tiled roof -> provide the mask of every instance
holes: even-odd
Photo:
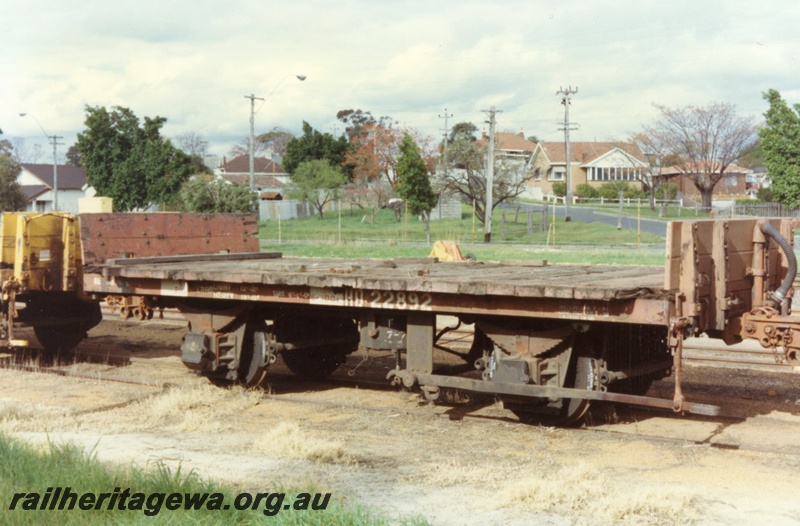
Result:
[[[670,166],[662,169],[660,173],[666,176],[683,174],[684,170],[678,166]],[[737,173],[745,173],[749,170],[738,166],[728,165],[723,172],[724,173],[732,174]],[[714,173],[718,171],[720,165],[715,162],[710,164],[712,169],[707,171]]]
[[[518,151],[533,152],[536,147],[536,143],[529,141],[519,134],[518,133],[504,132],[497,132],[495,135],[495,141],[496,149],[503,150]],[[477,142],[482,144],[487,141],[488,137],[484,137]]]
[[[283,183],[271,175],[256,173],[254,175],[254,182],[255,186],[263,188],[279,188],[283,186]],[[240,184],[245,186],[249,186],[249,173],[241,174],[223,173],[219,176],[232,183]]]
[[[604,155],[616,148],[618,148],[639,160],[643,160],[644,156],[641,151],[636,145],[625,142],[570,142],[570,152],[571,162],[576,163],[587,163]],[[550,162],[554,164],[565,163],[566,157],[566,150],[564,142],[543,142],[539,144],[544,151]]]
[[[57,165],[58,186],[59,190],[79,190],[83,188],[86,183],[86,173],[84,168],[68,165]],[[50,188],[53,186],[53,164],[40,164],[22,163],[21,167],[34,175]]]
[[[249,165],[249,155],[240,155],[221,165],[221,168],[224,173],[231,174],[245,173],[249,175],[250,170]],[[277,163],[272,160],[261,157],[254,157],[254,172],[264,174],[286,174],[285,169],[281,164]]]
[[[29,201],[50,190],[50,187],[43,185],[22,185],[21,188],[22,191]]]
[[[281,200],[283,199],[282,195],[278,192],[272,192],[269,191],[261,193],[260,198],[262,200]]]

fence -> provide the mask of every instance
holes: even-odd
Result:
[[[532,209],[527,206],[524,207],[520,205],[508,204],[506,205],[500,205],[501,212],[500,229],[500,233],[503,237],[513,234],[531,234],[535,232],[543,232],[547,230],[548,226],[548,205],[546,204],[539,209]],[[520,216],[523,216],[523,222],[520,221]],[[513,219],[510,217],[513,213]]]
[[[734,203],[730,209],[731,216],[743,216],[793,218],[800,218],[800,209],[791,209],[778,203],[769,203],[755,202],[753,203]]]

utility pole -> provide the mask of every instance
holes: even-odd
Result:
[[[570,85],[567,89],[561,88],[555,93],[562,96],[561,104],[565,106],[565,117],[564,122],[561,128],[565,134],[565,154],[566,158],[565,167],[565,181],[566,185],[565,208],[565,221],[571,221],[570,208],[572,199],[571,178],[571,167],[570,146],[569,131],[579,129],[576,127],[572,128],[569,119],[569,109],[571,102],[571,95],[579,92],[577,87],[573,90]]]
[[[64,145],[57,140],[65,138],[63,136],[49,135],[44,129],[41,124],[35,116],[31,114],[31,116],[35,121],[43,133],[52,144],[53,148],[53,201],[52,210],[57,211],[59,207],[58,202],[58,185],[57,162],[58,162],[57,155],[57,145]],[[29,114],[23,112],[18,115],[23,118]],[[2,133],[1,129],[0,133]]]
[[[250,120],[249,152],[249,184],[251,192],[255,192],[254,169],[254,113],[255,115],[254,101],[259,100],[263,101],[266,99],[257,97],[253,94],[243,97],[249,98],[251,103]]]
[[[448,122],[448,118],[454,117],[452,113],[448,115],[446,107],[445,110],[444,115],[439,115],[438,118],[444,118],[444,130],[443,128],[444,136],[443,161],[444,169],[444,173],[445,179],[447,176],[447,171],[448,167],[447,162],[447,157],[448,137],[449,133]]]
[[[53,135],[47,137],[52,141],[53,151],[53,211],[58,211],[59,207],[58,202],[58,184],[57,161],[57,145],[62,145],[65,143],[59,143],[58,140],[65,138],[62,136]]]
[[[493,188],[494,166],[494,158],[496,114],[503,111],[496,110],[494,106],[491,106],[490,110],[482,110],[489,114],[489,120],[485,121],[490,125],[487,161],[486,182],[486,195],[484,227],[485,232],[484,237],[484,243],[491,243],[491,229],[493,205]]]

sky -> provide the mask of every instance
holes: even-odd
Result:
[[[735,104],[739,114],[761,122],[767,107],[761,93],[776,88],[790,104],[800,103],[800,1],[629,0],[493,1],[383,0],[294,1],[116,0],[0,0],[0,126],[6,139],[22,138],[27,149],[39,146],[44,152],[40,162],[52,162],[52,149],[44,134],[63,136],[62,153],[84,128],[85,106],[127,106],[139,117],[167,117],[162,133],[170,139],[192,131],[209,142],[209,153],[222,156],[249,135],[250,94],[267,100],[256,101],[255,130],[258,135],[278,126],[298,134],[304,120],[320,131],[341,135],[345,126],[335,118],[340,109],[357,109],[391,117],[401,125],[440,138],[447,126],[466,121],[488,130],[486,109],[497,108],[497,130],[519,132],[548,141],[563,141],[564,107],[557,92],[562,88],[576,89],[570,108],[573,141],[622,140],[657,118],[656,104],[677,107],[723,102]]]

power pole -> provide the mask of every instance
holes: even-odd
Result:
[[[58,140],[65,138],[62,136],[53,135],[47,137],[52,141],[53,151],[53,211],[58,211],[59,207],[58,202],[58,185],[57,162],[57,145],[62,145],[65,143],[59,143]]]
[[[571,167],[570,146],[569,131],[578,129],[577,127],[572,128],[569,119],[569,109],[571,102],[571,95],[579,92],[577,87],[573,90],[570,85],[567,89],[561,88],[555,93],[562,96],[562,100],[561,104],[565,106],[565,117],[563,125],[559,129],[564,131],[565,135],[565,154],[566,158],[565,169],[566,197],[565,195],[565,221],[571,221],[570,208],[572,198],[571,179]]]
[[[254,100],[259,100],[264,101],[264,98],[255,97],[254,94],[248,96],[244,96],[245,98],[249,98],[251,102],[250,121],[249,153],[249,184],[251,192],[255,192],[254,169],[254,116],[255,112],[254,105]]]
[[[484,227],[485,232],[484,237],[484,243],[491,243],[491,229],[493,205],[493,188],[494,166],[494,158],[496,114],[503,112],[495,109],[493,105],[489,110],[482,110],[489,114],[489,120],[485,121],[490,125],[487,161],[486,186],[486,195]]]
[[[447,176],[447,167],[448,169],[447,161],[447,157],[448,137],[449,133],[448,122],[448,118],[454,117],[452,113],[448,115],[446,107],[444,115],[439,115],[438,118],[444,118],[444,127],[443,131],[444,135],[443,161],[444,169],[444,173],[445,179]]]

